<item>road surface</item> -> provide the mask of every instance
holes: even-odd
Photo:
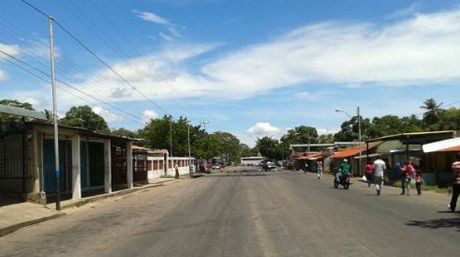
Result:
[[[80,257],[105,256],[175,256],[191,257],[222,256],[248,257],[265,256],[394,256],[414,256],[421,257],[448,256],[460,256],[460,213],[445,213],[447,197],[428,194],[420,196],[400,196],[398,189],[386,187],[381,196],[376,196],[374,191],[361,182],[355,182],[349,190],[333,189],[329,179],[317,180],[314,175],[294,172],[253,173],[222,174],[177,182],[161,187],[153,188],[119,199],[106,200],[73,210],[66,216],[23,229],[14,233],[0,238],[0,256],[76,256]]]

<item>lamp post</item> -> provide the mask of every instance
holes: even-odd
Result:
[[[358,170],[358,174],[361,175],[361,166],[362,152],[361,143],[362,139],[361,132],[361,123],[360,112],[360,108],[361,107],[357,106],[357,110],[358,128],[358,133],[359,149],[359,153]],[[349,113],[344,110],[340,109],[335,109],[336,112],[341,112],[345,114],[351,119],[352,117]]]

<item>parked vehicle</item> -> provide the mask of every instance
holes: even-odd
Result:
[[[269,162],[264,163],[263,167],[262,165],[263,170],[268,171],[276,171],[277,169],[277,167],[275,163],[273,162],[267,161]]]
[[[338,188],[339,184],[343,186],[344,189],[348,189],[350,185],[350,176],[348,175],[343,175],[340,177],[340,181],[337,181],[337,178],[334,179],[334,183],[333,183],[335,188]]]

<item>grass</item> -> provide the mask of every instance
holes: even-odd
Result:
[[[447,193],[449,189],[447,187],[443,187],[441,188],[437,186],[423,185],[422,186],[422,191],[430,191],[438,193]],[[393,186],[396,187],[401,188],[401,181],[399,180],[395,182],[394,182]],[[411,184],[410,187],[414,189],[415,189],[415,184]]]

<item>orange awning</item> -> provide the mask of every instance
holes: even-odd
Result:
[[[359,154],[360,150],[362,151],[360,152],[366,152],[367,148],[368,147],[365,146],[361,147],[351,148],[336,152],[332,155],[331,154],[331,158],[346,158],[354,156]]]

